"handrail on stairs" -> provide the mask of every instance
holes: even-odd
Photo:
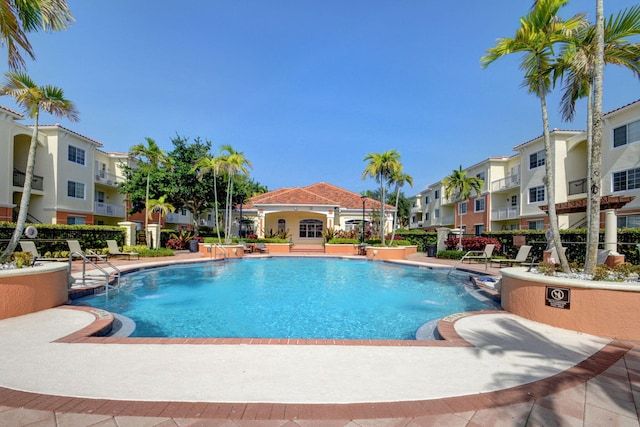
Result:
[[[88,249],[85,253],[76,251],[69,254],[69,274],[71,274],[71,267],[74,257],[79,257],[83,260],[82,269],[82,280],[84,284],[86,281],[86,266],[87,262],[102,273],[105,277],[105,293],[108,297],[109,288],[119,291],[119,280],[121,275],[121,271],[104,257]],[[108,265],[115,273],[114,275],[115,279],[115,286],[110,284],[111,273],[110,273],[95,262],[91,260],[91,257]]]

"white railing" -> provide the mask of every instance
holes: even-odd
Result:
[[[115,175],[101,170],[96,172],[95,178],[95,182],[111,186],[117,186],[118,183],[124,181],[124,178]]]
[[[411,207],[410,212],[411,213],[423,212],[422,211],[422,207]]]
[[[99,215],[116,217],[120,217],[125,218],[125,207],[121,205],[103,203],[99,202],[95,202],[94,210],[94,214]]]
[[[491,214],[491,220],[499,220],[514,219],[519,217],[519,207],[506,207],[504,208],[500,208],[492,209]]]
[[[165,220],[166,223],[187,224],[191,223],[188,215],[183,215],[179,213],[170,213],[166,215]]]
[[[520,186],[520,174],[514,174],[495,181],[492,181],[491,186],[491,191],[495,192],[505,190],[516,187]]]

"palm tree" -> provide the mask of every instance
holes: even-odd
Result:
[[[235,151],[230,145],[226,144],[221,146],[220,151],[221,155],[220,160],[221,167],[227,175],[228,180],[227,187],[226,209],[225,220],[225,243],[230,243],[231,239],[232,210],[233,204],[233,189],[234,179],[236,175],[241,174],[247,175],[251,164],[248,159],[244,156],[243,152]]]
[[[142,144],[138,144],[132,147],[129,152],[129,156],[134,159],[142,171],[146,173],[146,185],[145,208],[149,205],[150,175],[161,166],[170,167],[171,165],[170,159],[166,155],[164,150],[160,149],[156,142],[151,138],[147,137],[146,139],[147,145]],[[147,246],[150,247],[149,244],[148,215],[145,215],[145,231]]]
[[[521,18],[521,26],[517,30],[514,38],[499,38],[495,47],[489,48],[481,60],[482,66],[486,67],[501,57],[514,53],[523,53],[524,57],[520,67],[524,72],[525,76],[523,85],[528,87],[530,93],[534,93],[540,100],[542,118],[545,153],[545,181],[550,228],[554,244],[559,255],[561,267],[564,272],[569,272],[570,268],[562,247],[555,204],[555,183],[553,167],[553,153],[551,144],[546,97],[550,90],[551,84],[551,70],[554,58],[554,47],[558,44],[567,42],[572,32],[584,25],[585,21],[582,14],[577,15],[563,22],[558,16],[559,9],[566,4],[569,0],[538,0],[528,14]]]
[[[362,175],[363,180],[369,177],[375,178],[380,185],[380,235],[383,246],[386,246],[385,237],[385,190],[392,176],[402,169],[400,158],[400,154],[395,150],[389,150],[382,153],[368,153],[363,160],[368,162]]]
[[[599,25],[593,25],[579,29],[566,45],[554,70],[556,79],[563,78],[565,90],[562,98],[561,109],[564,121],[571,121],[574,117],[576,100],[587,96],[587,149],[588,153],[587,192],[588,207],[587,220],[588,225],[587,240],[587,248],[585,260],[585,272],[592,274],[596,266],[600,224],[600,203],[601,191],[600,187],[601,165],[601,119],[602,115],[601,98],[602,78],[599,79],[599,85],[595,85],[596,73],[600,67],[596,67],[598,54],[602,53],[602,63],[619,65],[629,69],[640,78],[640,45],[636,43],[628,43],[624,38],[640,34],[640,6],[634,6],[611,17],[603,23],[603,48],[598,48],[600,38]],[[599,107],[596,106],[596,87],[600,87]],[[603,15],[596,15],[597,21]]]
[[[215,223],[216,230],[219,244],[221,240],[219,225],[219,211],[217,189],[217,177],[220,172],[222,165],[221,159],[214,156],[208,157],[208,156],[200,159],[194,166],[194,170],[197,170],[197,175],[199,180],[203,180],[206,175],[213,174],[214,192],[214,201]]]
[[[0,42],[7,47],[9,68],[13,70],[25,67],[25,62],[20,51],[21,48],[30,58],[35,59],[35,55],[26,33],[35,32],[41,29],[47,32],[65,30],[74,20],[65,0],[0,0]]]
[[[170,203],[166,202],[167,195],[166,194],[157,199],[149,199],[145,208],[147,213],[148,219],[152,219],[152,214],[157,211],[162,219],[167,216],[169,212],[175,212],[175,207]]]
[[[393,228],[391,239],[391,242],[393,242],[395,238],[399,205],[400,190],[405,184],[409,184],[413,188],[413,177],[405,173],[401,170],[398,170],[391,178],[391,182],[396,185],[396,195],[395,208],[396,210],[394,215]]]
[[[63,90],[52,85],[40,86],[36,85],[28,75],[22,72],[9,72],[5,74],[6,79],[5,83],[0,89],[0,94],[12,96],[16,103],[24,108],[26,114],[34,120],[33,131],[26,165],[25,178],[16,227],[8,245],[0,257],[0,262],[6,262],[12,255],[23,232],[29,208],[36,157],[36,153],[38,141],[38,133],[39,115],[41,110],[58,117],[67,118],[72,121],[79,121],[78,112],[73,102],[65,99]]]
[[[451,175],[444,178],[442,182],[445,192],[445,197],[450,200],[461,202],[469,199],[472,191],[475,191],[476,195],[480,195],[485,182],[480,178],[473,176],[468,176],[467,171],[463,170],[461,164],[458,170],[453,170]],[[462,250],[462,232],[459,233],[458,250]],[[460,221],[460,230],[462,230],[462,221]]]

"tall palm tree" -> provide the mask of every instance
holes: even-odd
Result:
[[[520,53],[524,54],[523,60],[520,67],[524,72],[524,85],[539,98],[541,107],[545,153],[546,158],[545,165],[545,181],[550,228],[554,244],[557,250],[562,270],[566,272],[571,271],[562,247],[555,204],[555,183],[553,167],[553,151],[551,146],[550,131],[546,98],[551,86],[551,70],[554,59],[556,45],[567,42],[572,32],[585,25],[584,15],[580,14],[564,21],[558,17],[558,10],[566,4],[569,0],[538,0],[526,16],[520,18],[521,26],[517,30],[514,38],[499,38],[495,47],[489,48],[481,60],[482,66],[486,67],[501,57],[514,53]]]
[[[245,157],[243,152],[237,151],[227,144],[220,146],[220,158],[221,166],[227,175],[228,180],[227,187],[226,209],[225,220],[225,243],[230,243],[231,239],[232,212],[233,204],[233,189],[234,179],[236,175],[241,174],[247,175],[252,163]]]
[[[25,178],[16,227],[8,245],[0,257],[0,262],[6,262],[12,255],[23,232],[28,212],[32,188],[39,131],[39,116],[41,110],[61,118],[67,118],[72,121],[79,121],[78,112],[73,102],[66,99],[62,89],[51,85],[41,86],[36,85],[28,75],[22,72],[9,72],[5,74],[6,79],[5,83],[0,89],[0,94],[13,97],[16,103],[24,108],[26,114],[34,120],[33,131],[26,165]]]
[[[218,243],[221,243],[220,229],[219,224],[219,211],[217,189],[217,177],[222,167],[222,163],[220,158],[213,156],[207,156],[200,159],[194,166],[194,170],[197,170],[197,175],[199,180],[203,180],[206,175],[213,174],[214,194],[215,225],[218,239]]]
[[[399,198],[401,189],[405,184],[409,184],[413,188],[413,177],[405,173],[401,170],[398,170],[391,178],[391,182],[396,185],[395,215],[394,213],[393,229],[391,238],[391,242],[393,242],[395,238],[396,229],[397,225]]]
[[[555,79],[564,79],[564,91],[561,103],[561,109],[564,120],[571,121],[574,117],[576,100],[587,96],[587,149],[588,153],[587,190],[588,209],[587,216],[588,229],[587,236],[587,248],[585,260],[585,272],[592,274],[596,266],[600,224],[601,170],[601,123],[602,111],[601,102],[602,78],[595,84],[598,54],[602,54],[601,64],[615,64],[629,69],[640,79],[640,44],[627,42],[626,38],[640,34],[640,6],[634,6],[609,17],[606,21],[601,19],[602,13],[596,15],[596,20],[602,21],[602,32],[598,32],[599,24],[580,28],[565,46],[554,70]],[[599,107],[596,107],[596,86],[600,87]],[[603,43],[602,47],[598,48],[601,38]]]
[[[145,208],[149,205],[150,175],[161,166],[167,167],[171,167],[171,162],[165,153],[152,138],[146,137],[147,145],[141,144],[134,145],[129,152],[129,156],[135,160],[139,168],[144,172],[146,172],[146,185]],[[148,225],[148,215],[145,215],[145,231],[147,246],[149,247],[150,243]]]
[[[145,208],[148,218],[151,219],[154,212],[158,212],[161,218],[165,217],[171,212],[175,212],[175,207],[170,203],[166,202],[167,194],[161,196],[157,199],[149,199]]]
[[[362,175],[363,180],[369,177],[375,178],[380,185],[380,235],[383,246],[386,246],[385,237],[385,191],[391,177],[403,168],[400,161],[401,155],[395,150],[389,150],[382,153],[370,153],[365,156],[364,161],[368,162]]]
[[[35,60],[35,55],[26,33],[35,32],[41,29],[47,32],[65,30],[74,20],[65,0],[0,0],[0,42],[7,47],[9,68],[13,70],[25,67],[25,61],[20,50],[21,49],[30,57]]]
[[[476,195],[480,195],[485,182],[482,179],[475,176],[468,176],[467,171],[463,170],[461,164],[458,170],[453,170],[451,175],[444,178],[442,182],[445,192],[445,198],[459,202],[467,201],[470,197],[472,191],[475,191]],[[458,250],[462,250],[462,232],[459,233]],[[460,230],[462,230],[462,221],[460,221]]]

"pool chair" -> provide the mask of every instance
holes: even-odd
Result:
[[[66,240],[70,251],[70,258],[73,259],[84,258],[93,261],[106,261],[102,256],[97,254],[91,250],[83,251],[80,244],[78,240]]]
[[[532,246],[524,245],[519,248],[518,252],[515,258],[511,259],[491,259],[491,263],[495,263],[499,266],[505,264],[510,266],[516,264],[520,264],[525,263],[529,255]]]
[[[33,265],[35,265],[36,261],[59,261],[55,258],[45,258],[40,255],[34,242],[30,241],[19,241],[20,246],[23,252],[31,252],[33,259]]]
[[[121,252],[115,240],[106,240],[108,246],[109,256],[118,257],[126,257],[129,261],[133,255],[134,256],[138,259],[139,259],[139,254],[135,252]]]
[[[257,243],[255,247],[256,250],[261,253],[268,253],[269,251],[269,249],[263,244],[265,243]]]
[[[456,269],[458,265],[462,263],[466,260],[469,260],[470,263],[472,259],[473,260],[477,260],[485,263],[485,270],[487,270],[496,244],[487,244],[483,251],[472,250],[467,252],[454,266],[450,272]]]
[[[247,242],[240,242],[240,243],[242,246],[244,253],[252,253],[254,249],[254,247],[253,246],[249,246],[245,243]]]

